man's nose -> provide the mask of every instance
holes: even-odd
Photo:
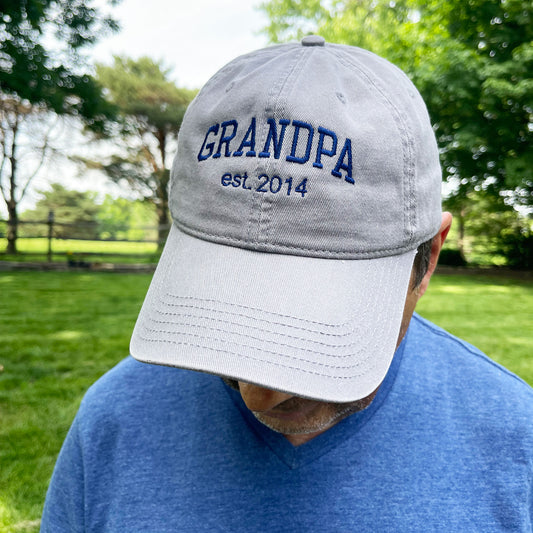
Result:
[[[245,403],[250,410],[258,412],[263,412],[274,408],[281,403],[291,398],[291,394],[284,393],[275,391],[255,385],[244,382],[239,382],[239,389],[242,397]]]

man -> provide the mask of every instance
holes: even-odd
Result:
[[[361,49],[325,43],[320,36],[307,36],[300,43],[270,47],[233,60],[208,82],[188,109],[181,131],[170,191],[173,226],[132,336],[130,357],[102,378],[86,395],[58,459],[45,504],[41,531],[285,531],[289,532],[328,531],[532,531],[532,388],[473,348],[413,314],[417,302],[427,287],[452,218],[440,210],[440,171],[437,146],[424,103],[407,77],[388,62]]]

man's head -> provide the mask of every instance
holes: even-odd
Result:
[[[368,398],[378,387],[387,372],[403,327],[404,308],[411,292],[411,272],[417,248],[440,232],[440,167],[436,142],[423,100],[407,77],[389,62],[358,48],[325,43],[321,37],[307,36],[298,44],[273,46],[236,59],[216,74],[199,93],[184,117],[171,178],[170,201],[173,224],[165,249],[136,326],[130,352],[139,360],[205,371],[245,383],[320,402],[347,404]]]

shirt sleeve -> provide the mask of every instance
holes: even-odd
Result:
[[[85,531],[85,501],[84,478],[83,456],[79,433],[79,421],[77,416],[68,433],[58,457],[47,493],[42,516],[40,533],[59,533],[63,532],[76,533]]]

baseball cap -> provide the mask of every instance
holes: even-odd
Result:
[[[135,327],[130,348],[132,356],[141,361],[203,371],[308,398],[336,402],[350,402],[373,393],[386,375],[394,354],[417,246],[437,234],[441,219],[441,173],[437,146],[424,101],[406,75],[391,63],[361,48],[327,43],[321,36],[307,36],[299,43],[275,45],[235,58],[206,83],[188,108],[179,133],[177,153],[171,171],[169,202],[173,224]]]

